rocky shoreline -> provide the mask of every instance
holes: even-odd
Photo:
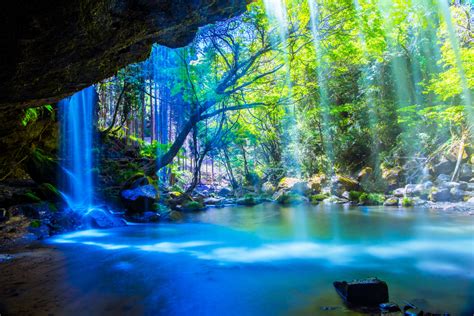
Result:
[[[30,201],[32,194],[26,192],[24,187],[4,184],[0,186],[3,199],[9,202],[3,205],[14,204],[0,210],[0,250],[7,251],[31,245],[37,241],[60,233],[87,228],[107,228],[127,225],[127,222],[148,223],[183,221],[188,213],[204,211],[209,208],[219,208],[233,206],[251,206],[263,203],[277,203],[283,205],[313,204],[343,204],[357,206],[385,205],[394,211],[398,209],[406,210],[415,207],[445,214],[474,214],[474,183],[443,181],[447,177],[439,176],[435,185],[431,182],[415,185],[408,184],[403,188],[396,188],[391,194],[369,193],[352,190],[358,188],[358,181],[345,177],[334,177],[328,186],[322,186],[318,180],[306,181],[294,178],[284,178],[275,186],[268,183],[263,184],[260,192],[242,193],[238,196],[227,188],[214,189],[201,184],[190,194],[175,191],[163,190],[159,192],[152,184],[144,184],[145,179],[139,178],[121,193],[124,207],[114,208],[105,205],[99,205],[83,213],[73,211],[67,208],[60,208],[64,201]],[[461,195],[465,200],[460,199]]]

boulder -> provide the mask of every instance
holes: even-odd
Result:
[[[445,174],[440,174],[437,176],[436,183],[441,184],[444,182],[446,182],[450,181],[451,177],[449,175]]]
[[[137,223],[155,223],[160,221],[161,217],[159,213],[147,211],[141,214],[136,214],[126,217],[131,221]]]
[[[282,178],[278,184],[277,189],[278,191],[282,190],[286,191],[290,191],[295,193],[306,194],[309,190],[310,189],[307,181],[302,180],[297,178],[285,177],[283,178]]]
[[[106,210],[98,208],[96,208],[89,211],[84,215],[83,220],[90,226],[94,228],[102,228],[100,229],[116,227],[125,226],[123,220],[115,216]]]
[[[220,196],[225,197],[226,197],[232,194],[232,190],[228,188],[224,188],[226,187],[222,188],[216,193]]]
[[[469,182],[469,184],[468,182],[465,190],[468,191],[474,191],[474,183]]]
[[[403,197],[405,194],[405,188],[398,188],[393,191],[393,195],[396,197]]]
[[[428,190],[432,188],[433,186],[433,182],[431,181],[426,181],[421,185],[423,185],[423,189]]]
[[[450,201],[451,197],[451,194],[449,189],[447,188],[435,188],[437,187],[433,188],[432,189],[429,197],[431,201],[436,202],[445,202]]]
[[[263,183],[262,188],[262,193],[269,195],[271,195],[275,193],[276,189],[274,185],[269,181]]]
[[[251,195],[247,195],[249,196],[245,196],[236,200],[236,204],[238,205],[249,206],[253,206],[260,203],[260,200],[257,198]]]
[[[402,169],[399,167],[387,168],[389,167],[381,167],[382,169],[382,179],[384,179],[387,184],[387,188],[388,190],[392,190],[396,188],[397,186],[401,184],[402,178]]]
[[[157,201],[159,197],[158,193],[156,189],[153,185],[147,185],[141,186],[131,189],[121,191],[121,199],[129,214],[139,214],[154,209],[154,205]]]
[[[388,288],[387,283],[376,278],[370,278],[362,280],[356,280],[349,282],[344,281],[340,282],[336,281],[333,284],[338,294],[339,294],[346,304],[348,304],[352,307],[378,307],[380,304],[389,302]]]
[[[48,201],[61,201],[63,198],[61,194],[55,186],[51,184],[47,183],[42,183],[38,188],[38,193],[41,198]]]
[[[337,196],[341,197],[345,190],[346,191],[360,191],[360,186],[358,182],[350,177],[342,176],[336,175],[338,176],[333,176],[331,179],[331,193]]]
[[[465,195],[466,197],[466,192],[456,187],[452,187],[454,188],[451,188],[449,192],[450,192],[452,202],[453,201],[463,201],[464,197]]]
[[[313,175],[308,181],[308,185],[310,189],[313,194],[321,192],[323,185],[326,181],[327,179],[325,175],[324,174],[321,174],[317,175]]]
[[[462,165],[459,172],[459,179],[462,180],[466,181],[470,180],[473,176],[474,175],[473,170],[473,165],[466,163]]]
[[[442,158],[442,159],[439,163],[434,166],[434,170],[435,174],[450,174],[454,171],[456,163],[456,162],[449,160],[445,158]]]
[[[357,177],[357,181],[362,182],[366,181],[369,179],[373,172],[373,169],[370,167],[366,167],[362,168],[360,172],[359,172]]]
[[[152,184],[152,182],[151,178],[147,177],[142,173],[137,173],[126,180],[122,185],[123,189],[133,189],[138,188],[138,187]]]
[[[299,194],[295,193],[284,193],[280,195],[279,195],[276,200],[277,203],[283,205],[295,205],[303,203],[308,202],[307,198]]]
[[[223,203],[224,199],[222,198],[209,197],[204,199],[203,202],[206,205],[221,205]]]
[[[34,149],[30,154],[27,159],[25,164],[27,171],[30,176],[37,184],[46,183],[56,184],[58,179],[57,177],[60,166],[57,159],[51,155],[39,149]]]
[[[205,205],[200,201],[185,201],[187,202],[183,203],[179,209],[182,211],[191,212],[204,210],[205,209]]]
[[[398,206],[399,202],[399,199],[395,197],[391,197],[387,199],[386,199],[383,205],[386,206]]]
[[[166,214],[166,220],[173,222],[183,221],[184,217],[183,213],[178,211],[172,210]]]

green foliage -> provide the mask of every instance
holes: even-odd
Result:
[[[41,202],[41,200],[35,193],[31,192],[28,192],[24,194],[25,198],[27,198],[29,202],[38,203],[36,202]]]
[[[53,112],[53,108],[51,105],[47,104],[40,107],[29,108],[24,111],[24,115],[21,120],[21,124],[24,126],[28,126],[27,125],[32,122],[35,122],[44,111],[51,113]]]
[[[362,193],[359,198],[359,203],[365,205],[382,205],[385,199],[385,197],[383,194],[371,193]]]
[[[247,194],[244,197],[237,199],[236,203],[239,205],[252,206],[257,204],[258,202],[255,196]]]
[[[408,197],[404,197],[402,200],[402,203],[401,203],[403,207],[412,207],[414,204],[412,199]]]
[[[350,191],[349,194],[349,200],[352,201],[356,202],[359,201],[360,198],[363,193],[364,192],[356,191]]]
[[[247,186],[269,181],[275,183],[285,175],[308,177],[319,173],[338,174],[357,174],[362,167],[370,167],[374,172],[362,187],[369,192],[381,192],[386,183],[381,176],[386,166],[402,166],[411,161],[433,162],[435,156],[451,150],[463,139],[472,139],[474,116],[472,105],[472,91],[474,87],[474,53],[472,37],[472,5],[465,2],[453,2],[444,11],[433,1],[360,1],[316,0],[319,21],[311,21],[309,1],[284,0],[289,28],[283,42],[279,23],[268,18],[263,1],[252,2],[241,17],[202,28],[190,46],[176,50],[156,46],[152,53],[154,58],[161,57],[158,68],[152,59],[144,63],[132,65],[120,71],[117,76],[103,83],[102,88],[113,102],[101,104],[101,109],[109,111],[118,105],[119,117],[134,126],[143,119],[144,129],[140,135],[125,123],[116,132],[137,142],[143,157],[154,159],[171,148],[171,143],[163,144],[157,140],[147,143],[141,139],[153,135],[152,129],[164,124],[159,115],[166,112],[165,104],[174,104],[176,113],[168,116],[169,130],[178,134],[199,108],[206,119],[198,122],[190,132],[177,159],[167,166],[166,173],[174,175],[180,185],[189,183],[191,176],[176,160],[198,161],[204,155],[225,170],[225,180],[233,185]],[[381,204],[380,195],[350,192],[350,200],[368,204]],[[110,123],[112,113],[98,120],[103,129]],[[224,110],[243,106],[248,108],[232,111]],[[162,142],[174,141],[175,134]],[[114,105],[123,90],[123,99]],[[36,116],[32,111],[27,122]],[[313,23],[318,30],[312,34]]]
[[[191,211],[196,211],[200,210],[204,208],[204,205],[201,203],[203,202],[195,201],[186,201],[182,206],[184,210]]]
[[[327,197],[328,199],[328,195],[324,194],[316,194],[311,196],[311,203],[313,204],[317,204],[322,201],[326,199]]]

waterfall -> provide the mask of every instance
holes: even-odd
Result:
[[[92,207],[94,200],[93,161],[94,121],[97,99],[95,88],[91,86],[59,102],[59,108],[61,128],[61,173],[62,177],[60,185],[60,189],[72,210],[87,210]]]

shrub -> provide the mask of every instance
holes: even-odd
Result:
[[[362,193],[359,198],[359,203],[366,205],[382,205],[385,199],[385,197],[383,194],[373,193]]]
[[[405,207],[410,207],[414,205],[413,201],[412,199],[408,197],[404,197],[402,200],[402,206]]]
[[[360,196],[364,193],[363,192],[357,191],[350,191],[349,194],[349,200],[355,202],[359,201]]]

